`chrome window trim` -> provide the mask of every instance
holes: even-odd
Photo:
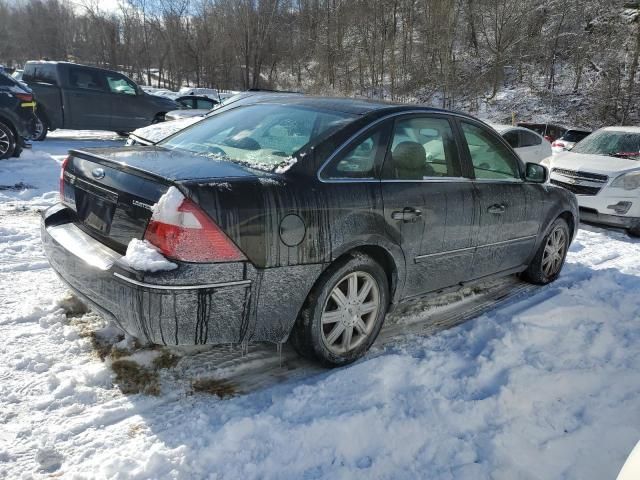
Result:
[[[226,282],[206,284],[188,285],[171,285],[151,284],[135,280],[127,277],[115,271],[112,275],[126,282],[139,286],[152,289],[169,290],[192,290],[214,288],[220,288],[238,286],[243,286],[246,288],[250,286],[251,282],[250,280],[246,280]]]
[[[399,180],[389,179],[385,180],[368,178],[367,179],[347,178],[343,178],[323,179],[321,176],[323,171],[329,163],[362,134],[382,122],[399,116],[420,114],[422,115],[441,116],[445,118],[450,117],[457,117],[467,119],[471,118],[454,112],[443,112],[427,110],[407,110],[405,111],[392,113],[378,119],[361,128],[338,147],[319,168],[316,175],[317,179],[322,183],[364,183],[396,181]],[[466,177],[432,177],[435,178],[458,178],[467,180],[471,180]],[[429,182],[430,180],[409,180],[413,182]]]

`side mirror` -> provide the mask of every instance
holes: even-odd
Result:
[[[546,167],[542,165],[534,163],[527,163],[526,165],[525,180],[534,183],[545,183],[548,178],[548,171]]]

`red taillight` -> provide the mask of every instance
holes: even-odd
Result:
[[[14,93],[15,97],[24,102],[32,102],[33,100],[33,96],[32,94],[20,93]]]
[[[63,161],[61,165],[60,177],[59,182],[59,190],[60,198],[63,199],[64,197],[64,174],[70,157],[68,155]]]
[[[557,147],[564,148],[565,146],[565,144],[561,142],[555,141],[557,142],[553,142],[552,145],[553,147]]]
[[[238,248],[214,222],[193,202],[183,197],[179,204],[174,201],[163,202],[159,201],[145,232],[144,238],[159,249],[163,254],[169,258],[190,262],[226,262],[247,260]],[[178,195],[183,196],[173,187],[172,195],[180,201]]]

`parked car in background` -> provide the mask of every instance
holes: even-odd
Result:
[[[62,166],[61,203],[43,213],[42,236],[46,254],[53,268],[78,295],[135,337],[161,344],[214,344],[252,341],[291,342],[300,353],[330,366],[347,364],[362,356],[376,339],[390,305],[448,287],[457,287],[478,279],[521,272],[528,281],[545,284],[557,278],[578,225],[576,196],[546,183],[548,171],[539,164],[525,164],[493,129],[472,117],[437,109],[353,100],[273,94],[214,114],[152,147],[73,150]],[[140,249],[155,256],[153,263],[141,262]]]
[[[135,83],[120,73],[108,70],[65,62],[30,61],[26,63],[22,79],[34,92],[37,102],[36,113],[42,124],[40,139],[44,138],[48,130],[54,130],[59,128],[89,130],[109,130],[123,133],[164,120],[164,114],[180,106],[172,100],[147,94]]]
[[[542,136],[551,143],[552,143],[563,135],[567,129],[566,127],[560,125],[548,123],[522,122],[518,122],[517,125],[528,129],[532,130]]]
[[[209,115],[246,103],[255,102],[261,99],[274,98],[283,98],[283,96],[298,96],[302,94],[272,91],[250,90],[224,99],[222,103],[217,105],[212,110],[195,110],[185,109],[168,112],[165,116],[167,121],[160,124],[156,124],[133,131],[129,136],[126,145],[152,145],[183,129]]]
[[[525,162],[539,163],[553,153],[550,144],[545,138],[533,131],[523,127],[507,125],[490,124],[495,130],[499,132],[508,143]]]
[[[8,75],[0,72],[0,159],[5,159],[14,156],[19,156],[23,148],[27,146],[30,139],[34,133],[36,118],[34,112],[35,104],[32,92],[26,87]]]
[[[587,137],[592,131],[587,129],[570,128],[560,137],[552,143],[552,149],[554,153],[558,153],[566,150],[570,150],[574,147],[576,143]]]
[[[551,168],[550,180],[552,184],[561,186],[576,194],[579,202],[581,220],[627,229],[631,235],[640,236],[640,127],[606,127],[593,133],[580,142],[570,151],[563,152],[545,159],[542,164]]]
[[[210,110],[222,102],[218,100],[214,99],[205,96],[191,95],[187,95],[185,96],[180,96],[174,100],[183,107],[187,109],[194,110]]]

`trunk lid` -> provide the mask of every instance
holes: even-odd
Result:
[[[153,147],[132,147],[112,149],[93,149],[85,151],[71,151],[64,173],[62,201],[76,212],[78,224],[86,231],[115,250],[124,253],[131,238],[143,238],[148,223],[151,217],[153,206],[171,185],[180,181],[206,178],[211,180],[253,176],[258,173],[227,161],[215,160],[200,156]]]

